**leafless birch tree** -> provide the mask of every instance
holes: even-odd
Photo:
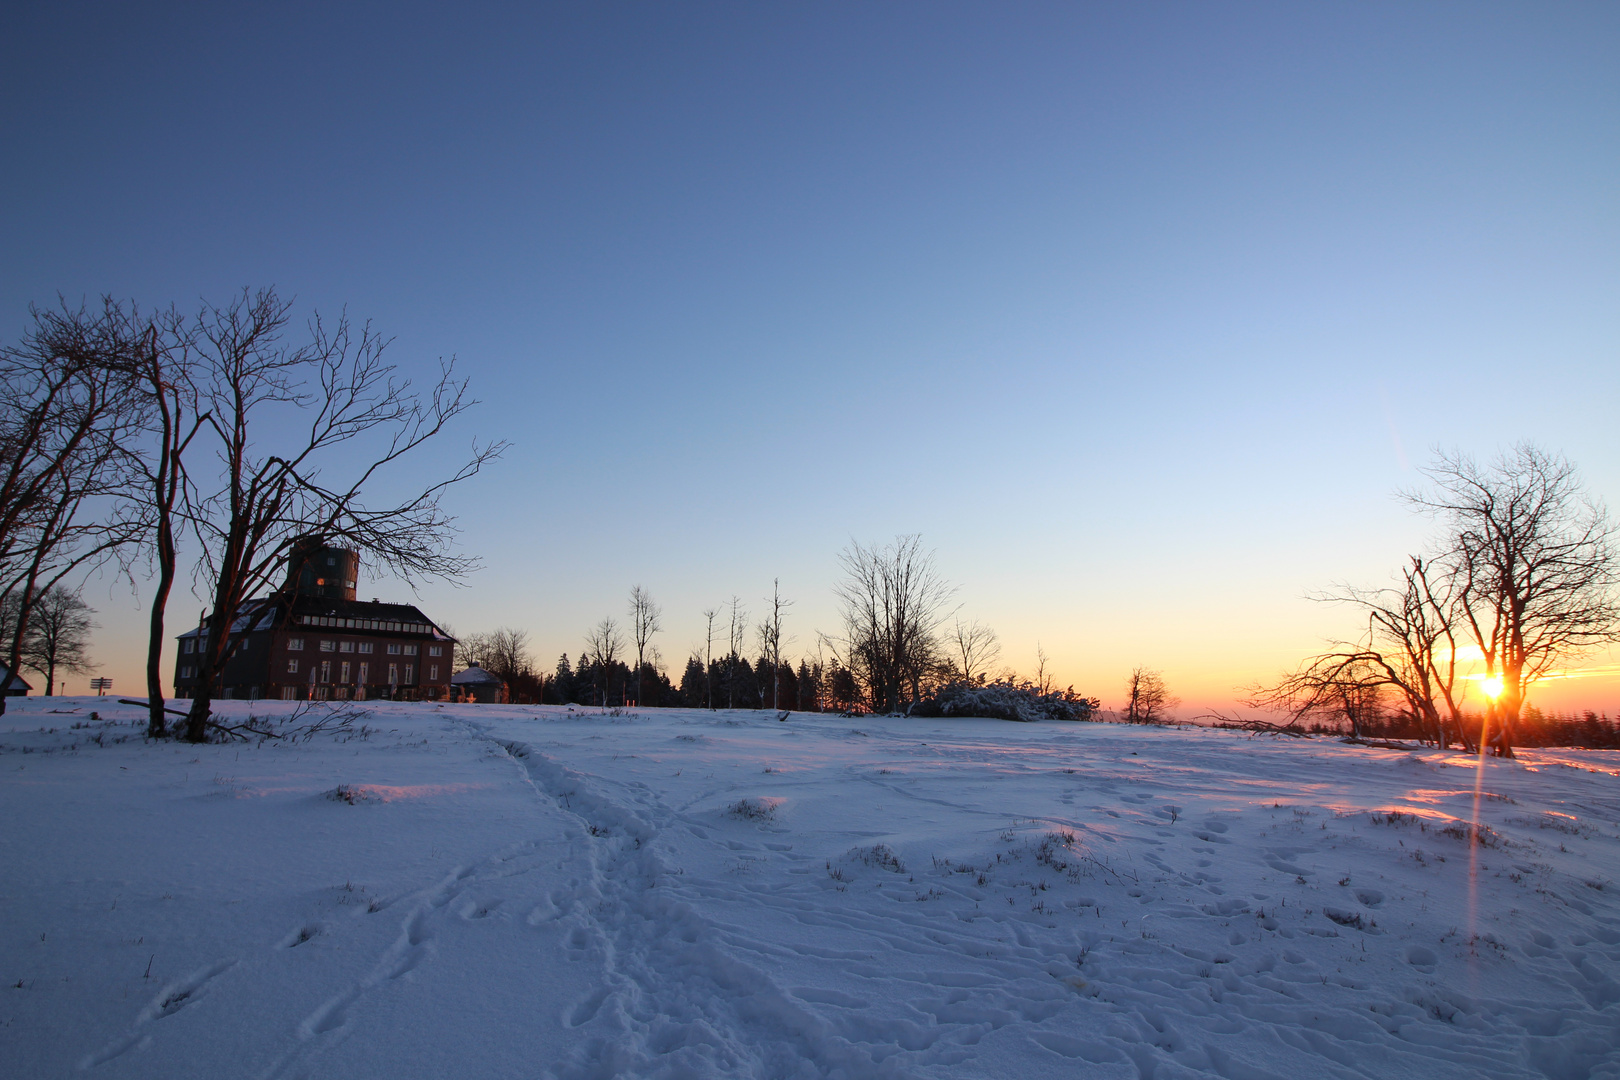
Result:
[[[714,637],[715,621],[721,609],[715,608],[703,609],[706,626],[706,642],[703,660],[707,706],[712,712],[714,708],[714,701],[712,681],[712,646]]]
[[[728,605],[730,616],[728,638],[729,653],[726,659],[726,684],[728,700],[728,708],[735,708],[736,686],[736,670],[741,657],[741,652],[745,642],[748,616],[742,607],[740,598],[734,595]]]
[[[653,635],[662,629],[660,608],[652,599],[649,592],[640,585],[634,585],[631,591],[629,611],[631,622],[631,633],[636,649],[636,703],[639,707],[642,702],[642,670],[645,660],[647,647]]]
[[[779,701],[781,650],[783,642],[782,624],[785,608],[793,604],[780,596],[779,579],[773,579],[773,596],[769,599],[770,612],[758,628],[759,637],[762,654],[772,666],[771,701],[773,710],[780,708]]]

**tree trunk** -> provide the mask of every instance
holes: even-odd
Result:
[[[168,522],[160,522],[158,533],[159,579],[152,603],[146,671],[149,710],[148,737],[162,739],[167,733],[161,668],[165,629],[165,611],[175,574],[175,548]]]

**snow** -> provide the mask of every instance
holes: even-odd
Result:
[[[103,699],[14,699],[0,722],[0,808],[0,1075],[22,1077],[617,1077],[1620,1077],[1620,754],[1528,749],[1518,763],[1487,761],[1478,779],[1482,847],[1470,848],[1478,762],[1459,753],[1391,751],[1201,729],[1146,729],[1109,725],[661,710],[623,716],[547,707],[365,703],[364,728],[295,742],[196,746],[142,740],[142,711]],[[290,704],[256,702],[257,717],[284,716]],[[249,702],[223,702],[226,715],[246,719]]]

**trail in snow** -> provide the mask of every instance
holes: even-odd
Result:
[[[1522,764],[1487,762],[1470,924],[1469,839],[1476,761],[1435,751],[1410,754],[1103,725],[1021,725],[673,711],[622,717],[555,709],[372,705],[371,738],[276,748],[172,747],[119,736],[96,744],[36,713],[0,729],[0,808],[23,826],[4,838],[0,957],[12,987],[0,1008],[0,1070],[10,1075],[321,1077],[524,1075],[569,1080],[616,1077],[1297,1077],[1620,1077],[1620,758],[1596,752],[1528,752]]]

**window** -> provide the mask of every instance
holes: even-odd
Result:
[[[338,651],[341,653],[353,653],[355,643],[351,641],[341,641],[338,645]]]
[[[184,679],[194,678],[196,674],[196,668],[193,666],[183,666],[180,670],[180,677]]]
[[[283,686],[281,692],[281,699],[288,701],[297,700],[297,688],[293,686]]]
[[[340,673],[339,682],[347,684],[349,682],[350,664],[347,660],[340,664]]]
[[[331,652],[335,651],[336,643],[330,640],[321,640],[319,643],[319,651],[324,652]]]
[[[362,654],[369,654],[373,653],[374,646],[372,642],[360,642],[358,645],[358,651]]]
[[[239,651],[248,651],[251,642],[250,638],[244,636],[240,640]]]
[[[407,685],[414,681],[414,664],[406,664],[404,669],[405,671],[405,676],[404,680]]]
[[[364,684],[368,682],[369,672],[369,663],[365,662],[360,662],[358,666],[358,682]]]
[[[326,561],[326,566],[336,566],[336,561],[335,556],[327,556]]]
[[[438,645],[429,645],[427,651],[429,656],[436,657],[442,656],[442,646]]]
[[[302,651],[304,648],[304,639],[301,637],[288,638],[287,647],[288,651]]]
[[[296,674],[299,670],[299,658],[289,658],[287,664],[287,672],[290,674]]]
[[[196,641],[194,638],[186,638],[182,644],[182,654],[194,654]]]
[[[331,682],[331,661],[322,661],[320,667],[320,680],[323,684]]]
[[[387,646],[387,651],[388,655],[400,655],[401,651],[401,646],[397,643],[389,643]]]
[[[388,666],[388,683],[391,685],[397,685],[398,681],[398,665],[391,662]]]
[[[428,666],[428,675],[427,677],[429,681],[437,681],[438,677],[438,664]]]
[[[414,656],[418,654],[418,646],[414,644],[408,644],[404,646],[404,654]]]

